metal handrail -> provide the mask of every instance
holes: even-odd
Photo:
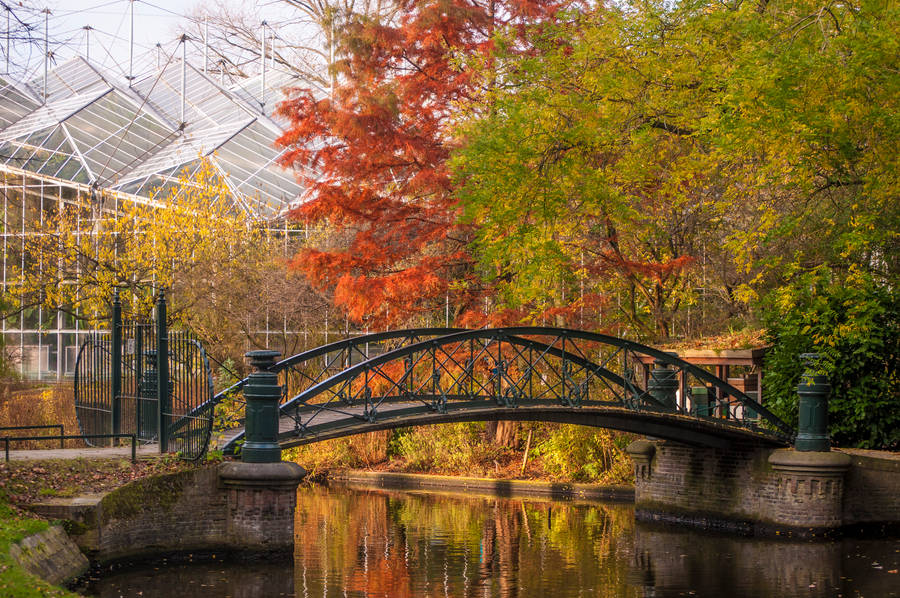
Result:
[[[436,327],[432,328],[407,329],[386,331],[362,335],[340,340],[295,354],[276,363],[271,370],[275,372],[280,372],[290,367],[330,353],[355,348],[360,345],[376,344],[382,341],[407,337],[411,338],[432,336],[437,337],[466,331],[468,329]],[[217,393],[208,401],[199,405],[191,412],[182,416],[185,418],[212,409],[230,395],[241,389],[248,381],[250,377],[245,377]]]
[[[65,433],[63,424],[51,424],[49,425],[19,426],[0,426],[0,431],[36,430],[39,429],[59,429],[59,436],[62,437]],[[64,448],[64,440],[60,438],[60,448]],[[51,437],[50,436],[41,438],[55,438],[55,436]]]
[[[377,371],[385,364],[403,359],[411,359],[418,354],[425,354],[440,346],[460,345],[464,342],[501,342],[533,349],[562,359],[564,373],[566,361],[581,367],[592,375],[602,378],[623,390],[623,399],[631,394],[637,405],[627,406],[632,409],[658,408],[652,395],[645,389],[638,388],[629,380],[607,369],[604,364],[594,364],[584,357],[566,350],[566,341],[582,341],[599,343],[630,354],[646,355],[655,359],[716,388],[725,396],[731,397],[740,405],[755,412],[773,428],[770,433],[787,442],[795,433],[790,427],[745,393],[710,373],[671,354],[636,342],[605,335],[578,330],[540,327],[510,327],[498,329],[485,329],[458,331],[395,349],[344,369],[340,372],[314,384],[280,406],[281,412],[286,413],[301,405],[320,410],[329,410],[329,404],[314,404],[306,402],[325,391],[341,395],[341,389],[352,380]],[[550,345],[524,337],[530,336],[549,336],[557,338]],[[240,439],[243,434],[239,434],[224,447],[226,451]],[[271,369],[276,372],[295,356],[277,364]],[[303,355],[324,353],[324,347],[307,352]],[[369,415],[370,398],[366,397],[366,415]],[[419,331],[402,331],[412,338]],[[676,414],[689,415],[676,408],[671,411]],[[371,414],[375,413],[376,404],[372,404]],[[702,417],[696,411],[693,417]],[[561,347],[555,344],[561,340]]]
[[[131,458],[132,462],[136,462],[136,450],[137,436],[134,434],[102,434],[80,435],[64,435],[43,436],[11,437],[0,437],[0,441],[3,441],[5,445],[5,458],[6,462],[10,462],[10,452],[9,445],[10,441],[54,440],[59,439],[61,444],[66,440],[85,439],[89,438],[93,439],[114,438],[131,438]]]

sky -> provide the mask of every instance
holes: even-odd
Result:
[[[132,0],[32,0],[27,2],[29,21],[37,26],[36,33],[43,39],[44,15],[39,12],[47,7],[50,11],[48,25],[53,64],[59,64],[77,54],[90,56],[92,61],[100,64],[122,76],[127,75],[129,60]],[[134,70],[136,74],[156,63],[158,52],[156,45],[160,43],[163,57],[176,50],[178,25],[187,23],[189,17],[198,7],[204,4],[203,0],[134,0]],[[38,47],[12,53],[14,61],[27,65],[29,77],[17,72],[17,78],[30,78],[43,72],[43,47]],[[278,0],[257,0],[256,5],[259,10],[271,14],[282,5]],[[84,31],[86,26],[92,27],[90,31]],[[6,22],[0,21],[4,30]],[[228,0],[234,4],[240,0]]]

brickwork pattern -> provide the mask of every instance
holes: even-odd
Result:
[[[243,547],[262,550],[283,548],[292,545],[297,493],[295,489],[228,488],[227,493],[227,537],[240,541]]]
[[[843,517],[845,524],[896,523],[900,522],[900,458],[896,458],[896,453],[892,455],[866,455],[867,451],[847,451],[851,458],[852,463],[845,482],[845,492],[843,504]]]
[[[177,480],[150,479],[151,483],[136,488],[127,486],[111,493],[100,504],[99,544],[97,548],[97,559],[106,560],[169,551],[212,549],[221,548],[227,535],[227,512],[226,494],[218,489],[217,470],[209,468],[161,477],[168,478],[180,476]],[[169,496],[155,496],[166,491]]]
[[[842,504],[843,488],[840,476],[808,473],[800,474],[775,471],[767,460],[773,450],[749,446],[734,446],[729,449],[696,448],[672,442],[658,441],[649,472],[640,465],[636,465],[636,508],[640,511],[668,514],[675,518],[690,519],[694,524],[708,521],[711,526],[718,520],[729,520],[745,524],[814,530],[838,527],[842,524]]]

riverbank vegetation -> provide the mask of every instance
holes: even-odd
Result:
[[[630,484],[633,480],[633,464],[624,449],[636,436],[609,430],[562,424],[531,424],[511,425],[505,443],[496,443],[496,432],[485,423],[456,423],[379,432],[333,440],[287,450],[284,458],[295,461],[308,469],[314,478],[334,470],[360,468],[373,470],[496,478],[598,483],[606,485]]]
[[[0,496],[0,595],[10,598],[40,598],[44,597],[63,598],[77,598],[78,595],[58,587],[53,586],[30,574],[19,566],[9,554],[10,546],[28,536],[47,529],[49,523],[29,516],[7,504],[5,497]]]

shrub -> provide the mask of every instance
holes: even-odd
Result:
[[[829,430],[835,445],[888,449],[897,448],[900,443],[900,373],[900,290],[878,282],[872,276],[855,269],[840,278],[823,267],[801,274],[772,294],[766,309],[767,326],[773,347],[766,357],[765,397],[768,406],[786,421],[796,426],[798,406],[796,387],[803,368],[799,355],[806,352],[816,352],[822,356],[821,367],[827,373],[832,389],[829,405]]]
[[[484,423],[457,423],[418,427],[402,430],[396,434],[391,444],[392,454],[405,458],[409,467],[414,470],[444,473],[474,473],[471,468],[482,462],[489,460],[492,452],[505,450],[493,447],[483,439]]]
[[[635,436],[613,430],[601,429],[572,425],[547,425],[547,436],[539,441],[535,448],[535,453],[541,457],[544,470],[550,475],[559,479],[610,484],[625,483],[631,481],[633,467],[630,458],[625,452],[625,448]]]

